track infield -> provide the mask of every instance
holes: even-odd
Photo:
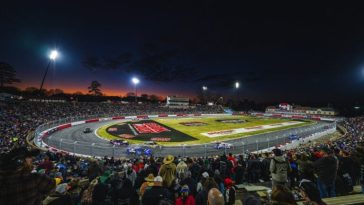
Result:
[[[128,121],[111,124],[98,128],[97,133],[100,137],[108,139],[125,139],[132,143],[142,143],[146,141],[157,141],[159,144],[172,146],[184,144],[199,144],[232,139],[281,130],[308,125],[314,123],[313,121],[272,118],[267,118],[247,116],[212,116],[214,117],[168,118],[161,118],[133,121]],[[210,137],[205,133],[212,133]]]

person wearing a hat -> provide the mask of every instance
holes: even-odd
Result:
[[[145,191],[146,190],[151,188],[154,185],[153,181],[154,183],[154,178],[155,178],[153,174],[151,172],[145,179],[144,177],[145,182],[141,185],[139,194],[140,196],[141,197],[142,197]]]
[[[153,185],[152,187],[144,192],[142,199],[142,204],[145,205],[158,205],[161,200],[164,199],[168,199],[172,201],[174,201],[174,198],[171,192],[166,188],[162,186],[163,182],[163,178],[160,176],[158,176],[154,178]]]
[[[313,163],[314,169],[317,176],[317,186],[320,192],[320,194],[321,198],[332,197],[336,197],[335,183],[338,167],[338,160],[333,156],[331,150],[327,147],[325,146],[321,148],[320,152],[323,156],[317,160]]]
[[[185,161],[181,160],[180,161],[177,165],[176,169],[178,178],[182,180],[185,176],[185,174],[188,170],[187,163],[186,165]]]
[[[225,186],[225,190],[224,195],[225,205],[234,205],[235,203],[235,195],[236,191],[235,190],[234,183],[231,178],[225,178],[224,182]]]
[[[40,204],[42,199],[55,188],[55,180],[43,174],[35,173],[31,173],[33,168],[32,166],[33,158],[39,154],[39,150],[29,150],[24,147],[20,147],[0,156],[0,184],[3,186],[0,186],[0,204]]]
[[[171,155],[167,155],[163,160],[163,165],[160,167],[159,174],[163,179],[163,185],[168,188],[170,188],[173,184],[174,181],[176,177],[176,165],[172,162],[174,161],[174,157]]]
[[[278,184],[285,186],[287,186],[288,174],[291,170],[291,168],[288,162],[284,157],[281,149],[273,149],[272,151],[274,155],[270,163],[270,170],[272,178],[272,187],[274,187]]]
[[[69,187],[67,183],[63,183],[58,185],[57,186],[54,193],[50,194],[42,203],[44,205],[54,205],[73,204],[70,196],[68,193],[68,191]]]
[[[188,185],[183,185],[181,188],[180,192],[180,196],[176,199],[175,205],[195,205],[195,200],[194,198],[190,193]]]
[[[203,189],[203,185],[205,182],[209,177],[209,176],[208,172],[204,172],[203,171],[202,176],[200,180],[197,184],[197,188],[196,191],[198,192],[202,190]]]

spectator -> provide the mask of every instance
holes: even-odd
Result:
[[[152,188],[148,190],[145,191],[142,198],[142,204],[145,205],[158,205],[160,201],[165,199],[174,201],[173,198],[172,193],[170,193],[168,189],[167,189],[162,186],[163,180],[164,179],[160,176],[158,176],[154,178],[154,184]]]
[[[57,186],[55,192],[51,194],[44,200],[42,204],[45,205],[61,205],[68,204],[72,205],[73,204],[70,196],[67,192],[68,190],[68,184],[66,183],[64,183]]]
[[[54,165],[53,162],[51,162],[48,155],[47,154],[44,158],[43,162],[38,166],[41,169],[45,169],[45,173],[48,174],[49,174],[49,172],[53,169]]]
[[[364,144],[363,142],[357,145],[359,146],[356,149],[356,154],[360,162],[360,170],[361,178],[360,182],[362,190],[363,195],[364,193]]]
[[[338,162],[336,158],[335,158],[331,155],[331,150],[325,146],[324,145],[321,149],[320,153],[322,157],[314,162],[314,165],[315,171],[317,175],[317,185],[320,192],[321,197],[323,198],[330,197],[334,197],[336,196],[335,189],[335,183],[338,166]]]
[[[111,197],[114,205],[115,204],[116,205],[125,203],[129,202],[133,191],[131,190],[133,189],[131,181],[127,178],[126,177],[125,172],[119,172],[115,174],[115,178],[111,181]],[[154,178],[154,176],[152,180],[153,182]]]
[[[186,185],[188,185],[190,192],[193,196],[196,196],[197,192],[196,189],[197,185],[193,178],[191,176],[191,172],[189,171],[187,171],[185,175],[185,178],[183,179],[181,179],[180,184],[181,186]]]
[[[224,205],[224,197],[221,192],[217,189],[215,188],[213,188],[209,190],[208,195],[207,204],[210,205]]]
[[[172,162],[174,161],[174,157],[171,155],[167,155],[163,160],[163,165],[160,167],[159,174],[163,179],[163,185],[168,188],[171,188],[174,181],[176,177],[176,165]]]
[[[287,187],[280,184],[277,184],[277,185],[273,187],[271,197],[272,205],[295,205],[297,204],[294,197],[291,192]]]
[[[11,150],[9,153],[1,155],[0,160],[0,204],[4,205],[11,204],[16,204],[31,205],[40,204],[42,199],[55,188],[55,180],[43,174],[31,173],[33,164],[33,157],[40,153],[33,150],[29,152],[26,148],[22,147]]]
[[[304,180],[305,181],[301,181],[299,186],[301,195],[302,197],[305,201],[304,205],[326,205],[326,203],[322,201],[321,196],[320,198],[320,193],[319,191],[314,183],[310,181]]]
[[[225,205],[234,205],[235,203],[235,195],[236,193],[234,185],[233,187],[233,182],[230,178],[226,178],[224,181],[225,185],[225,190],[224,195]]]
[[[197,192],[201,191],[203,189],[203,185],[209,177],[209,174],[207,172],[203,172],[202,175],[201,179],[197,184]]]
[[[270,170],[272,177],[272,186],[273,188],[277,185],[279,184],[285,186],[287,186],[287,177],[289,170],[290,172],[290,167],[288,163],[284,157],[282,151],[279,149],[274,149],[273,152],[274,156],[270,164]]]
[[[139,195],[140,193],[140,197],[142,197],[145,191],[149,189],[153,186],[154,176],[152,173],[148,175],[149,176],[145,178],[145,182],[141,185]]]
[[[238,161],[235,174],[235,178],[236,184],[242,184],[243,182],[244,173],[245,169],[242,165],[243,164],[239,161]]]
[[[210,189],[215,188],[216,188],[217,190],[218,186],[214,180],[213,178],[208,178],[203,185],[203,189],[199,192],[198,193],[196,197],[196,205],[207,205],[207,200]]]
[[[186,185],[182,186],[182,187],[180,191],[180,196],[176,199],[176,203],[174,204],[179,205],[195,205],[195,200],[193,196],[189,193],[189,187]]]

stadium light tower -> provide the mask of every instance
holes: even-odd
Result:
[[[132,83],[134,84],[135,92],[135,103],[137,103],[137,86],[140,82],[140,80],[138,78],[134,77],[132,79]]]
[[[206,93],[208,89],[208,87],[204,85],[203,87],[202,85],[202,102],[203,100],[202,104],[203,103],[206,101],[207,104]]]
[[[39,91],[41,93],[44,83],[46,76],[48,72],[50,66],[52,62],[56,62],[55,61],[58,56],[58,52],[57,50],[53,50],[53,52],[52,50],[49,56],[49,60],[50,59],[45,71],[44,75],[43,76]]]

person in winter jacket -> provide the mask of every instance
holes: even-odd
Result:
[[[224,195],[225,205],[234,205],[235,203],[235,192],[236,194],[235,187],[233,185],[233,180],[232,182],[231,178],[226,178],[224,181],[225,186],[225,190]]]
[[[172,155],[168,155],[164,158],[163,163],[164,164],[160,167],[159,174],[163,179],[163,184],[166,188],[170,188],[172,185],[176,177],[176,165],[172,162],[174,161],[174,157]]]
[[[161,176],[158,176],[154,178],[153,187],[152,187],[144,192],[142,199],[142,204],[145,205],[158,205],[160,201],[166,199],[175,201],[174,200],[174,198],[171,192],[166,188],[162,186],[163,180]]]
[[[62,184],[59,184],[56,188],[55,192],[51,194],[44,200],[42,204],[45,205],[59,205],[68,204],[72,205],[73,204],[70,196],[67,192],[68,186],[67,182]]]
[[[287,161],[284,157],[282,151],[279,149],[274,149],[273,151],[274,155],[273,159],[271,161],[270,166],[270,170],[272,177],[272,186],[273,188],[278,184],[285,186],[287,185],[287,179],[288,173],[291,169],[288,162]]]
[[[320,192],[320,194],[322,198],[329,197],[334,197],[336,196],[335,183],[338,167],[338,161],[335,157],[331,155],[331,151],[328,147],[323,147],[320,152],[323,157],[320,158],[314,162],[314,165],[315,171],[317,175],[317,185]]]
[[[189,192],[189,187],[186,185],[185,185],[181,187],[180,193],[181,195],[177,198],[175,204],[178,205],[195,205],[195,200],[193,196]]]

